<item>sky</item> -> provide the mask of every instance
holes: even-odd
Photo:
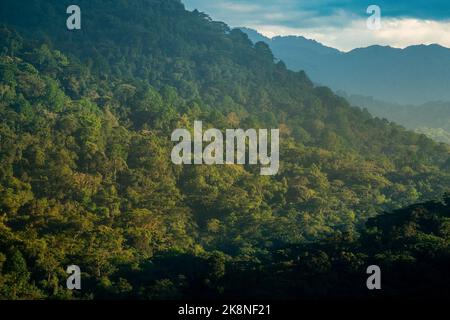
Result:
[[[372,45],[387,45],[399,48],[420,44],[438,44],[450,48],[450,0],[374,0],[370,1],[362,0],[182,0],[188,10],[197,9],[208,14],[212,19],[225,22],[232,27],[247,27],[252,28],[269,37],[280,35],[297,35],[316,40],[326,45],[345,51]],[[370,5],[377,5],[380,9],[380,20],[381,24],[379,29],[368,28],[367,20],[373,15],[373,11],[367,14],[367,10]]]

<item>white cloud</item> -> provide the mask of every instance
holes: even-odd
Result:
[[[242,4],[230,2],[219,2],[214,5],[217,9],[219,9],[223,11],[227,11],[227,13],[231,13],[233,12],[241,15],[242,14],[254,13],[256,11],[260,11],[261,9],[262,8],[258,5],[254,4]]]
[[[208,14],[215,20],[222,21],[233,27],[247,26],[251,24],[260,24],[271,23],[286,24],[307,22],[310,17],[314,16],[313,12],[304,11],[300,11],[295,8],[295,3],[290,0],[286,1],[282,0],[276,1],[262,1],[252,3],[244,2],[239,3],[231,1],[217,1],[213,0],[206,2],[203,0],[190,0],[184,3],[189,11],[196,8]]]
[[[314,39],[324,44],[344,51],[348,51],[360,47],[364,47],[376,44],[379,45],[388,45],[393,47],[402,48],[412,45],[421,44],[432,44],[436,43],[450,48],[450,22],[442,22],[429,20],[384,18],[382,21],[382,28],[377,31],[369,30],[366,26],[366,19],[360,19],[353,20],[346,26],[337,28],[333,26],[314,27],[306,28],[293,28],[274,24],[252,25],[248,26],[257,30],[268,37],[272,37],[278,35],[300,35],[310,39]]]
[[[377,31],[369,30],[366,25],[365,6],[361,6],[361,10],[347,10],[345,6],[341,8],[335,4],[326,15],[321,15],[318,8],[338,3],[337,1],[327,0],[321,0],[320,6],[315,2],[295,0],[260,0],[253,2],[246,0],[226,0],[222,1],[216,0],[185,0],[188,9],[200,8],[207,13],[215,20],[224,21],[232,27],[249,27],[255,29],[269,37],[280,35],[299,35],[316,40],[326,45],[345,51],[377,44],[401,48],[412,45],[437,43],[443,46],[450,47],[450,20],[445,20],[440,21],[411,18],[404,18],[382,17],[383,28]]]

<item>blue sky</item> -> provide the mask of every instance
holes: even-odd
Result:
[[[188,10],[197,9],[208,14],[215,20],[223,21],[233,27],[244,26],[254,28],[269,37],[279,35],[300,35],[317,40],[327,45],[346,51],[356,48],[376,44],[397,47],[405,47],[411,45],[437,43],[450,48],[450,0],[376,0],[370,1],[360,0],[232,0],[182,0]],[[381,30],[371,30],[367,28],[366,21],[369,16],[366,12],[368,5],[378,5],[381,10]]]

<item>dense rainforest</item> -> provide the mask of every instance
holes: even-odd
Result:
[[[450,215],[448,192],[450,188],[450,146],[437,143],[391,122],[372,117],[367,111],[353,107],[326,87],[315,87],[304,72],[289,71],[282,61],[277,61],[265,43],[252,44],[246,35],[197,11],[188,12],[178,0],[77,0],[82,12],[82,30],[66,30],[66,8],[73,3],[65,0],[2,0],[0,6],[0,299],[85,299],[118,298],[156,299],[242,297],[289,298],[304,297],[367,296],[365,267],[378,262],[387,282],[383,294],[416,296],[449,295]],[[276,176],[260,176],[258,167],[247,165],[208,166],[204,165],[178,166],[170,163],[171,133],[176,128],[191,128],[196,119],[213,128],[280,128],[280,170]],[[66,290],[66,266],[77,264],[82,270],[82,291]]]

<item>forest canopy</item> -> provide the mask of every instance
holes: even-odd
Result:
[[[100,0],[78,1],[83,13],[83,28],[69,32],[65,27],[67,1],[5,0],[0,2],[0,235],[0,299],[41,299],[114,298],[173,299],[186,297],[265,296],[273,288],[272,297],[338,294],[331,289],[320,291],[319,287],[332,288],[337,274],[357,287],[363,266],[374,258],[394,274],[411,267],[411,274],[431,273],[432,281],[399,283],[393,280],[391,294],[422,294],[434,285],[448,285],[449,232],[448,199],[442,200],[450,185],[450,147],[409,131],[394,123],[372,117],[367,111],[356,108],[327,88],[314,86],[304,72],[289,72],[264,43],[252,44],[246,35],[197,11],[187,12],[178,0],[122,0],[106,5]],[[175,128],[191,128],[197,119],[207,128],[280,128],[280,168],[277,176],[261,176],[257,167],[244,165],[214,166],[176,166],[169,160],[172,147],[171,134]],[[83,291],[66,290],[67,265],[80,265],[83,277]],[[242,288],[244,278],[253,283],[261,276],[274,286]],[[440,200],[387,215],[378,215],[417,203]],[[352,287],[351,294],[362,295],[361,289]]]

